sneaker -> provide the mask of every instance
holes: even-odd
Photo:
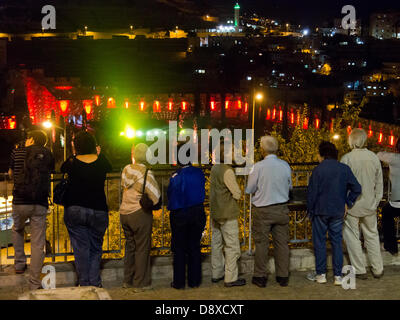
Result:
[[[310,273],[309,273],[306,278],[311,281],[315,281],[320,284],[322,284],[327,283],[326,276],[326,274],[317,274],[314,272]]]
[[[257,286],[261,288],[264,287],[266,287],[267,283],[267,278],[265,277],[253,277],[252,279],[252,283]]]
[[[226,287],[243,286],[246,285],[246,280],[241,278],[238,278],[236,281],[227,283],[224,284],[225,288]]]
[[[342,284],[342,277],[340,276],[335,276],[334,279],[334,285],[341,286]]]

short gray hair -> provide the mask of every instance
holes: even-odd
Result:
[[[148,150],[148,146],[147,145],[143,143],[140,143],[135,146],[134,147],[133,152],[133,156],[135,160],[135,162],[140,163],[145,163],[146,161],[146,155]]]
[[[260,144],[262,149],[267,153],[276,153],[278,150],[279,145],[277,139],[271,136],[267,136],[269,135],[261,137],[261,139]]]
[[[367,135],[366,131],[360,128],[356,128],[351,131],[351,132],[348,139],[348,142],[351,149],[358,149],[362,148],[366,145],[367,139]]]

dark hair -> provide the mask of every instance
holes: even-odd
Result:
[[[76,134],[73,140],[75,149],[77,155],[92,154],[96,154],[96,147],[97,145],[95,137],[89,133],[85,131],[80,131],[80,132]]]
[[[338,158],[338,151],[336,147],[333,143],[327,141],[323,141],[319,146],[319,155],[325,159],[333,159],[337,160]]]
[[[47,138],[47,134],[44,131],[40,130],[33,130],[27,133],[27,139],[33,138],[34,142],[34,145],[38,146],[42,146],[42,147],[46,145],[48,140]]]
[[[396,149],[399,153],[400,151],[400,138],[398,138],[396,145]]]

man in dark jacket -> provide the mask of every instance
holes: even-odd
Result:
[[[341,277],[343,264],[342,235],[343,223],[346,207],[352,207],[358,197],[361,193],[361,186],[348,166],[337,161],[338,153],[336,146],[329,142],[322,142],[319,147],[319,152],[320,164],[314,170],[310,179],[308,187],[308,196],[307,203],[308,213],[312,222],[312,234],[316,263],[316,273],[307,275],[307,279],[321,283],[326,283],[326,233],[328,232],[329,237],[332,247],[333,269],[335,278],[334,285],[341,285],[342,281]]]
[[[171,177],[168,188],[168,210],[170,210],[171,238],[171,249],[173,253],[173,281],[170,285],[176,289],[181,289],[185,288],[186,272],[186,265],[188,272],[188,283],[189,287],[194,288],[199,286],[201,282],[201,258],[200,243],[206,222],[206,218],[204,209],[205,191],[205,177],[203,171],[199,168],[194,167],[190,164],[184,165],[178,161],[180,168]]]
[[[24,231],[26,220],[30,219],[31,235],[31,252],[30,275],[29,282],[31,291],[41,287],[41,283],[40,276],[42,269],[45,253],[46,218],[48,207],[48,200],[50,188],[50,174],[54,169],[54,159],[52,154],[45,146],[47,142],[47,136],[43,131],[35,130],[28,133],[25,147],[21,146],[12,151],[9,169],[10,176],[14,179],[13,198],[13,210],[12,215],[14,224],[12,230],[13,242],[15,253],[15,269],[16,273],[21,274],[25,272],[27,259],[24,250]]]

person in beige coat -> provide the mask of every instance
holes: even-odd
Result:
[[[354,129],[349,136],[348,141],[352,151],[346,154],[342,157],[341,162],[349,166],[362,187],[362,192],[352,208],[348,210],[343,231],[343,237],[346,243],[351,264],[355,269],[357,278],[362,279],[368,279],[360,238],[360,227],[362,232],[369,262],[370,262],[372,270],[372,275],[376,278],[380,278],[383,274],[383,263],[380,248],[379,234],[377,227],[377,209],[383,196],[383,180],[381,163],[376,154],[370,151],[365,147],[367,140],[367,133],[362,129]]]

